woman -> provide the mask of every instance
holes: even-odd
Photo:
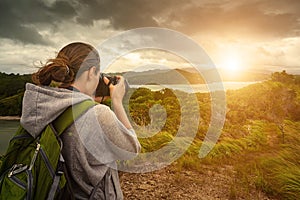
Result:
[[[74,197],[77,199],[88,199],[93,193],[93,199],[121,199],[123,198],[119,182],[118,174],[116,168],[116,160],[120,160],[129,159],[135,156],[140,150],[140,145],[125,112],[122,104],[122,100],[125,93],[124,80],[122,77],[118,77],[119,81],[117,85],[109,85],[114,112],[110,110],[107,106],[101,104],[97,105],[90,109],[82,116],[62,134],[63,147],[62,152],[66,163]],[[69,44],[60,50],[56,58],[50,60],[32,76],[33,80],[37,85],[31,84],[27,84],[24,96],[21,123],[26,130],[36,137],[46,126],[60,115],[67,108],[72,105],[79,103],[88,99],[92,99],[99,81],[100,71],[100,60],[98,52],[95,48],[88,44],[78,42]],[[59,85],[59,88],[49,87],[52,84]],[[107,85],[110,81],[104,77],[104,81]]]

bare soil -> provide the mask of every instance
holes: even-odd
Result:
[[[258,190],[252,185],[239,185],[244,183],[242,180],[237,180],[233,167],[229,166],[209,166],[203,167],[203,170],[179,170],[173,166],[169,166],[153,172],[145,173],[120,173],[120,181],[124,196],[124,199],[132,200],[141,199],[188,199],[211,200],[227,199],[231,200],[236,199],[243,199],[272,200],[268,197],[265,194]]]

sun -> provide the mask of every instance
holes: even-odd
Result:
[[[227,70],[234,71],[236,71],[240,69],[240,62],[239,58],[235,57],[230,57],[226,59],[223,67]]]
[[[241,70],[242,66],[241,61],[241,56],[235,51],[229,51],[223,55],[223,59],[221,60],[220,67],[227,71],[236,71]]]

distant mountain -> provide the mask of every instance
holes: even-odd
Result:
[[[184,68],[180,69],[172,69],[152,70],[140,72],[128,71],[130,72],[123,73],[124,77],[128,80],[129,84],[137,85],[144,84],[184,84],[188,83],[193,84],[201,84],[206,83],[204,79],[197,69],[193,68]],[[241,81],[239,82],[258,81],[265,80],[269,78],[271,74],[261,72],[241,71],[230,71],[218,70],[218,72],[222,81]],[[207,70],[203,72],[203,76],[210,78],[210,80],[218,80],[214,78],[215,74],[215,70]]]
[[[128,72],[123,74],[130,84],[181,84],[185,84],[189,82],[193,84],[200,83],[204,83],[203,79],[202,78],[198,73],[186,71],[181,69],[165,69],[163,70],[152,70],[140,72]]]

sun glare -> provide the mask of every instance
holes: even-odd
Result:
[[[227,70],[229,70],[234,71],[239,69],[240,68],[240,64],[239,59],[235,57],[230,57],[232,58],[227,58],[227,59],[224,64],[224,68]]]
[[[124,57],[129,60],[135,62],[139,61],[140,59],[140,54],[136,53],[128,53],[130,54],[126,54]]]
[[[234,71],[241,70],[243,66],[242,66],[241,62],[240,57],[236,52],[228,52],[223,58],[221,62],[221,66],[220,67],[228,71]]]

